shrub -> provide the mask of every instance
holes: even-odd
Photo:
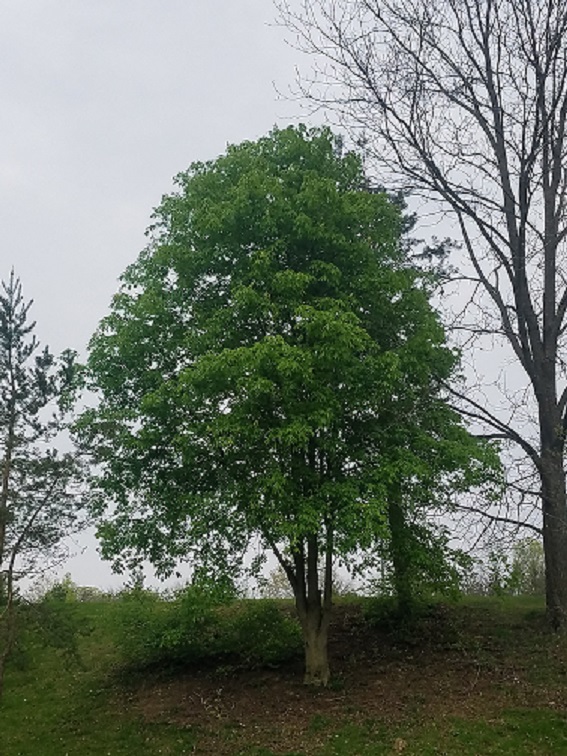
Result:
[[[93,630],[92,622],[80,611],[76,603],[68,600],[64,591],[56,587],[38,600],[31,602],[19,597],[15,607],[15,620],[17,624],[16,640],[11,659],[15,666],[26,667],[37,649],[49,648],[56,653],[68,664],[81,664],[79,649],[79,641],[82,636],[89,635]]]
[[[143,666],[156,663],[188,663],[211,658],[218,654],[218,634],[219,618],[216,608],[228,599],[225,595],[197,586],[189,586],[175,594],[171,601],[164,600],[157,593],[138,588],[122,595],[118,637],[118,642],[126,661]]]
[[[27,591],[27,598],[32,602],[38,604],[45,600],[53,599],[59,601],[64,601],[68,603],[77,602],[95,602],[108,601],[113,599],[113,595],[94,586],[83,586],[79,585],[72,580],[70,573],[66,573],[62,580],[54,581],[44,579],[37,582]]]
[[[245,666],[279,665],[294,658],[300,653],[302,646],[302,638],[298,622],[283,611],[274,600],[251,600],[241,604],[236,611],[227,616],[221,629],[223,633],[225,649],[232,652]]]
[[[298,623],[279,608],[276,602],[267,600],[256,600],[232,604],[232,594],[210,587],[190,586],[174,594],[171,600],[165,600],[157,594],[137,589],[122,596],[119,614],[118,642],[125,661],[138,666],[161,664],[209,663],[223,660],[245,666],[277,665],[294,658],[302,648],[301,634]]]

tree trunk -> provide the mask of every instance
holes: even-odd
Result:
[[[542,484],[543,524],[543,537],[546,572],[546,603],[548,618],[553,629],[560,632],[567,632],[567,509],[566,478],[561,451],[543,448],[542,453],[541,480]]]
[[[306,602],[304,596],[296,595],[296,605],[303,635],[305,658],[305,671],[304,680],[305,684],[315,686],[326,686],[330,678],[330,670],[328,656],[328,633],[330,622],[330,607],[324,607],[319,593],[319,600],[313,600]]]
[[[408,534],[406,530],[406,523],[399,490],[392,493],[388,506],[388,521],[390,532],[390,555],[392,559],[394,588],[396,595],[398,610],[401,616],[408,616],[411,612],[414,599],[411,582],[411,559],[409,551],[411,547],[408,541]]]
[[[7,585],[8,589],[7,594],[6,604],[0,614],[0,700],[2,699],[6,666],[13,649],[15,637],[15,626],[16,622],[13,589],[13,558],[10,563],[7,580]]]
[[[328,657],[328,622],[319,616],[321,612],[317,612],[311,617],[307,617],[305,624],[302,623],[305,653],[305,673],[304,680],[305,684],[315,686],[325,686],[329,683],[330,671]]]
[[[15,402],[14,398],[15,392],[13,375],[11,379],[12,395],[10,400],[9,417],[8,427],[2,465],[2,469],[0,493],[0,607],[3,606],[6,600],[6,577],[4,564],[6,556],[7,527],[9,519],[9,509],[8,504],[10,489],[12,470],[12,458],[16,444],[15,424],[16,422],[14,406]]]
[[[316,686],[327,686],[330,676],[328,653],[328,632],[331,618],[332,602],[332,553],[333,533],[332,528],[328,527],[325,554],[324,585],[322,593],[319,587],[318,562],[319,551],[316,534],[307,537],[307,556],[302,543],[294,552],[295,574],[290,573],[291,577],[290,581],[294,590],[295,601],[299,619],[302,629],[305,653],[305,684]]]
[[[13,613],[13,608],[9,606],[8,611],[4,617],[0,617],[0,641],[1,645],[0,650],[0,700],[2,699],[4,687],[4,681],[6,665],[12,651],[14,643],[14,629],[15,619]],[[5,621],[5,628],[1,627],[2,621]]]

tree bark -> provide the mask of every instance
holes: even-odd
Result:
[[[14,571],[15,555],[12,554],[6,578],[7,593],[6,598],[6,603],[0,614],[0,700],[2,699],[6,666],[13,649],[15,639],[16,619],[15,612],[13,579]]]
[[[566,477],[561,452],[552,448],[543,448],[542,453],[541,475],[543,514],[543,537],[546,573],[546,604],[549,622],[555,631],[567,632],[567,516]]]
[[[305,673],[304,680],[305,684],[315,686],[327,686],[330,676],[330,670],[328,656],[328,623],[321,623],[319,617],[315,616],[307,619],[306,626],[303,627],[303,631],[305,652]]]
[[[307,555],[302,544],[294,553],[295,573],[291,582],[294,589],[295,601],[299,619],[302,629],[305,654],[305,684],[316,686],[326,686],[330,678],[330,670],[328,656],[328,633],[331,617],[332,595],[332,553],[333,535],[332,528],[328,527],[325,554],[324,585],[323,592],[319,587],[318,563],[319,551],[316,535],[308,536],[307,541]]]
[[[14,450],[16,446],[16,395],[17,391],[12,361],[11,348],[8,354],[8,367],[10,378],[10,394],[8,402],[8,420],[2,468],[0,492],[0,607],[5,603],[7,590],[5,586],[7,582],[4,565],[6,553],[7,528],[9,517],[9,509],[8,504],[10,492]]]
[[[407,617],[411,612],[413,604],[413,593],[411,583],[411,561],[409,551],[408,535],[406,531],[406,524],[399,491],[394,491],[388,503],[388,520],[390,532],[390,552],[393,568],[393,580],[399,614]]]
[[[2,698],[4,687],[4,681],[6,665],[13,649],[15,637],[15,623],[14,604],[12,595],[9,595],[8,602],[0,618],[0,701]]]

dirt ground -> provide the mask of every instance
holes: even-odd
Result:
[[[389,726],[402,722],[446,721],[452,717],[493,718],[501,709],[544,703],[554,708],[567,709],[564,686],[556,682],[557,675],[565,674],[567,655],[544,633],[541,616],[502,616],[501,622],[479,609],[438,605],[428,611],[413,627],[403,629],[369,621],[358,604],[336,606],[329,647],[332,678],[329,688],[314,690],[302,685],[302,660],[281,669],[244,670],[228,666],[215,669],[195,669],[148,677],[130,691],[130,700],[144,720],[194,728],[201,734],[199,754],[234,754],[247,743],[282,754],[300,750],[305,754],[316,753],[334,730],[347,723],[379,722]],[[552,664],[555,675],[551,685],[544,671]]]

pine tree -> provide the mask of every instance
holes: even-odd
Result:
[[[65,435],[77,374],[74,352],[67,350],[57,360],[47,348],[41,349],[34,333],[36,324],[28,318],[31,302],[24,302],[21,283],[12,270],[8,282],[2,281],[0,293],[0,458],[1,472],[0,495],[0,695],[2,688],[4,667],[13,645],[16,625],[15,616],[18,595],[17,584],[22,577],[30,577],[38,567],[44,569],[61,552],[63,538],[83,526],[82,463],[74,451],[60,451],[58,447],[71,445]]]

